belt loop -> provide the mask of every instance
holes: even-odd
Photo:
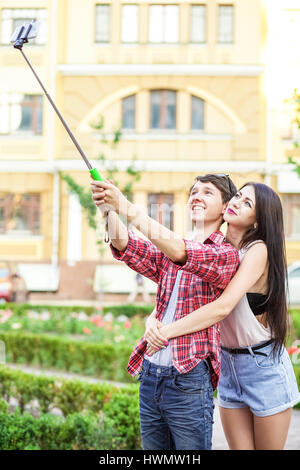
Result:
[[[145,375],[149,375],[150,363],[150,361],[146,360],[145,361]]]
[[[247,346],[247,348],[250,354],[254,359],[255,357],[255,353],[253,351],[251,346]]]

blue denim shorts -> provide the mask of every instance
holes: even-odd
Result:
[[[272,355],[273,344],[270,344],[258,350],[265,355],[259,354],[248,347],[250,354],[232,354],[222,349],[221,354],[221,374],[218,389],[218,402],[221,407],[228,408],[241,408],[248,407],[254,415],[261,417],[272,415],[283,411],[293,406],[300,401],[300,396],[295,375],[291,361],[285,348],[282,348],[279,354]]]

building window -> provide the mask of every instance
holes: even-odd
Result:
[[[149,35],[149,39],[151,43],[177,43],[178,41],[179,24],[178,19],[178,5],[150,5],[150,16]]]
[[[192,101],[191,106],[191,129],[198,130],[203,130],[204,128],[204,101],[200,98],[193,96],[191,98]]]
[[[127,43],[136,43],[138,40],[138,5],[122,5],[122,42]]]
[[[153,193],[148,195],[148,215],[152,218],[156,220],[161,224],[171,230],[174,230],[174,198],[173,194],[165,194],[159,193],[157,194]]]
[[[283,195],[282,201],[283,205],[283,209],[285,226],[285,234],[287,238],[294,239],[300,239],[300,194],[290,194],[288,195]]]
[[[100,43],[108,43],[110,40],[110,5],[106,4],[99,4],[101,5],[96,5],[96,19],[95,38],[95,42]]]
[[[156,90],[151,92],[151,104],[150,129],[176,129],[176,91],[162,90]]]
[[[221,44],[232,44],[234,41],[234,9],[233,5],[219,5],[218,10],[218,42]]]
[[[191,8],[191,38],[190,38],[192,43],[206,43],[206,5],[192,5]]]
[[[122,128],[125,129],[135,129],[135,95],[132,95],[127,97],[122,100]]]
[[[32,20],[36,20],[39,24],[39,29],[37,37],[31,40],[30,40],[28,44],[32,44],[41,45],[45,44],[47,39],[47,9],[21,8],[17,8],[11,9],[3,8],[1,16],[1,40],[2,44],[10,44],[10,40],[16,28],[24,23],[28,23]]]
[[[0,197],[0,233],[5,234],[15,233],[34,234],[40,234],[40,194],[2,194]]]
[[[37,135],[42,133],[43,122],[42,97],[41,95],[35,95],[15,93],[5,93],[0,95],[0,134],[11,134],[17,132],[23,132],[32,133]]]

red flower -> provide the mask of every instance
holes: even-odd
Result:
[[[101,315],[96,315],[98,316],[94,316],[90,317],[90,321],[94,324],[100,328],[104,326],[104,323]]]
[[[84,326],[83,331],[85,334],[91,334],[92,332],[89,328],[85,327]]]
[[[288,354],[291,355],[296,353],[300,353],[300,349],[299,348],[295,346],[291,346],[291,347],[287,349]]]
[[[126,321],[125,323],[124,321],[124,327],[125,329],[129,329],[131,326],[131,322],[130,321]]]

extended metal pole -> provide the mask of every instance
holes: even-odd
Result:
[[[19,50],[20,50],[25,60],[36,78],[43,90],[48,99],[55,111],[64,126],[70,137],[80,154],[84,160],[89,170],[91,170],[92,166],[83,151],[66,122],[61,114],[58,109],[51,97],[48,93],[32,66],[30,62],[23,51],[21,47]]]

